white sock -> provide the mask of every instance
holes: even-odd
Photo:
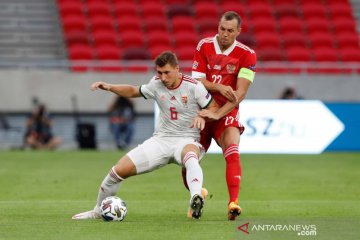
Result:
[[[202,186],[203,182],[203,173],[201,168],[199,164],[199,161],[197,155],[193,152],[189,152],[184,156],[183,163],[186,169],[186,179],[190,192],[192,198],[195,194],[201,195]]]
[[[120,187],[120,184],[124,179],[118,175],[115,171],[114,167],[113,167],[106,176],[101,184],[98,194],[97,203],[95,207],[95,210],[98,211],[102,201],[107,197],[116,195]]]

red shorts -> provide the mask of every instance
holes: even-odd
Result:
[[[201,134],[200,142],[205,149],[207,151],[210,146],[212,138],[213,139],[217,141],[221,136],[225,129],[229,127],[235,127],[239,129],[240,130],[240,134],[242,134],[245,128],[244,127],[238,120],[238,109],[233,109],[233,110],[222,118],[216,121],[207,122],[204,129],[201,131],[200,136]]]

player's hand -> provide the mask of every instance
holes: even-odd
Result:
[[[232,88],[232,87],[219,84],[218,85],[220,94],[227,98],[230,102],[236,102],[237,100],[237,96],[235,92]]]
[[[91,85],[91,90],[94,91],[100,89],[104,90],[109,91],[111,87],[111,84],[109,84],[104,82],[98,81],[100,82],[96,82]]]
[[[198,115],[204,118],[207,118],[213,120],[218,120],[219,118],[220,117],[216,114],[217,113],[206,109],[204,109],[200,111],[199,110]]]
[[[193,121],[190,127],[193,128],[197,128],[201,130],[203,130],[205,126],[205,119],[199,116],[196,116],[193,120]]]

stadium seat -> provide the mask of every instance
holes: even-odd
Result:
[[[339,18],[333,19],[332,23],[334,28],[334,33],[335,31],[336,35],[341,35],[349,32],[351,33],[355,33],[356,31],[356,24],[355,20],[351,17],[347,17],[343,18]]]
[[[133,48],[137,47],[141,48],[145,46],[145,42],[143,33],[138,31],[125,31],[119,33],[120,43],[121,48]]]
[[[222,13],[229,11],[234,11],[239,14],[241,18],[246,20],[247,18],[247,14],[248,10],[247,10],[246,6],[239,2],[229,2],[221,5]]]
[[[74,60],[89,60],[93,59],[93,52],[91,47],[90,46],[81,44],[81,45],[76,44],[69,47],[68,50],[69,59]]]
[[[165,12],[165,8],[163,4],[159,2],[147,2],[149,3],[142,4],[140,8],[141,16],[141,17],[145,19],[152,18],[156,18],[160,17],[165,18],[166,16]]]
[[[308,46],[308,40],[306,36],[302,33],[290,33],[288,34],[284,34],[282,35],[283,41],[285,48],[300,47],[307,48]]]
[[[280,19],[280,18],[287,17],[300,17],[301,13],[298,9],[297,7],[296,7],[292,4],[282,4],[284,5],[280,5],[274,6],[274,12],[276,17]]]
[[[74,30],[75,31],[64,32],[64,35],[66,43],[69,46],[75,44],[81,44],[85,45],[89,44],[89,36],[87,32],[88,31],[84,31]]]
[[[338,61],[338,51],[333,48],[315,48],[317,49],[313,49],[314,60],[318,62],[334,62]]]
[[[184,4],[174,4],[176,5],[171,5],[167,6],[167,10],[166,10],[168,18],[170,19],[179,16],[187,16],[192,17],[194,14],[194,10],[193,12],[192,6],[191,6]]]
[[[357,48],[351,48],[340,50],[340,52],[341,60],[345,62],[353,62],[357,64],[357,66],[360,61],[360,49],[359,47]]]
[[[105,30],[114,31],[115,29],[114,21],[111,16],[101,15],[93,15],[93,16],[89,18],[89,20],[90,26],[92,31],[103,30]]]
[[[83,31],[83,32],[87,31],[87,26],[88,26],[86,18],[82,15],[70,15],[63,18],[62,21],[64,32],[75,31]]]
[[[218,28],[219,20],[214,18],[210,18],[212,19],[202,19],[197,21],[198,25],[198,32],[200,33],[201,37],[205,37],[203,36],[206,35],[208,36],[206,37],[213,36],[218,32]]]
[[[345,34],[337,35],[336,37],[338,48],[342,49],[353,48],[359,48],[359,35],[356,33],[343,33]]]
[[[174,5],[180,4],[191,5],[192,1],[190,0],[164,0],[164,3],[169,6],[172,5],[173,5],[176,4]]]
[[[105,30],[100,29],[92,33],[93,41],[94,39],[94,44],[97,46],[108,45],[112,45],[114,46],[118,44],[117,36],[115,32],[114,31],[103,29]]]
[[[278,48],[268,48],[266,49],[262,49],[262,50],[257,52],[257,56],[260,61],[283,61],[287,59],[286,53],[280,49]]]
[[[264,18],[272,18],[273,16],[273,8],[269,4],[262,2],[256,2],[252,4],[248,6],[247,5],[249,15],[253,20],[259,17]]]
[[[159,46],[163,46],[166,48],[172,48],[172,41],[168,33],[160,31],[152,31],[154,32],[149,32],[147,35],[147,44],[149,48],[151,48]]]
[[[237,37],[237,41],[238,41],[242,43],[251,48],[255,48],[256,46],[256,41],[253,35],[249,33],[242,33]]]
[[[342,18],[351,17],[353,18],[353,12],[351,6],[342,2],[336,2],[336,3],[328,5],[327,8],[329,12],[330,19]]]
[[[61,16],[64,17],[68,16],[69,15],[82,15],[84,12],[84,8],[85,6],[79,1],[69,2],[60,2],[59,5],[59,11]]]
[[[175,42],[175,46],[176,48],[185,47],[191,47],[195,49],[199,40],[197,34],[193,33],[193,34],[188,33],[186,34],[182,33],[178,33],[173,35]]]
[[[304,21],[305,23],[305,27],[308,34],[317,33],[324,33],[331,34],[331,26],[328,20],[323,18],[316,17],[314,18],[309,18]]]
[[[100,2],[94,1],[92,2],[88,2],[87,5],[87,14],[90,16],[111,16],[111,10],[110,5],[103,1],[98,1]]]
[[[331,48],[334,47],[335,47],[334,40],[334,36],[327,33],[320,33],[322,32],[316,33],[316,32],[309,35],[309,38],[312,48],[327,47]]]
[[[295,0],[274,0],[271,2],[275,5],[285,5],[283,4],[287,5],[292,4],[292,5],[296,5],[297,3],[297,1]]]
[[[194,56],[195,50],[196,49],[195,47],[185,46],[186,47],[182,47],[176,48],[176,54],[179,60],[182,61],[192,61]]]
[[[285,33],[298,32],[302,33],[304,29],[304,22],[301,20],[297,18],[293,17],[284,17],[279,20],[279,25],[281,34]]]
[[[142,23],[139,17],[118,16],[116,19],[117,24],[118,26],[118,30],[119,32],[134,31],[142,32]]]
[[[265,32],[263,33],[258,34],[254,37],[256,37],[256,49],[259,49],[276,48],[280,49],[281,47],[281,39],[279,35],[280,34],[269,32]]]
[[[167,32],[168,30],[168,26],[167,19],[164,17],[152,17],[154,18],[149,18],[144,20],[143,22],[144,30],[147,32],[158,31],[162,31]]]
[[[177,16],[173,18],[172,17],[171,23],[172,21],[172,32],[176,34],[177,33],[183,33],[196,34],[195,21],[193,17],[185,16]]]
[[[217,21],[219,17],[218,5],[214,3],[202,2],[201,3],[197,3],[193,5],[195,13],[195,18],[199,20],[200,19],[208,19],[215,18]]]
[[[287,57],[288,61],[295,62],[307,62],[312,60],[312,56],[310,50],[306,48],[300,48],[296,47],[294,48],[290,48],[286,50],[287,52]]]
[[[119,16],[127,16],[131,18],[137,17],[139,12],[138,9],[138,5],[132,2],[123,2],[119,1],[114,3],[114,10],[116,15]]]
[[[301,6],[302,10],[303,17],[306,19],[310,17],[315,17],[313,16],[320,17],[326,19],[327,17],[327,13],[325,7],[320,3],[312,2],[314,3],[311,3],[304,5]]]
[[[273,17],[263,17],[265,18],[260,17],[255,19],[254,19],[250,22],[251,24],[251,26],[249,27],[251,30],[255,35],[260,34],[264,32],[268,32],[273,33],[277,31],[277,23]]]
[[[148,50],[145,48],[127,48],[123,50],[123,59],[128,60],[147,60],[151,59]]]
[[[120,60],[121,58],[121,51],[119,47],[112,45],[103,45],[95,48],[96,58],[100,60]]]

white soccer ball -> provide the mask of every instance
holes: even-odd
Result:
[[[102,202],[100,208],[102,218],[106,221],[121,221],[125,218],[127,211],[126,203],[120,198],[116,196],[112,196],[105,198]]]

